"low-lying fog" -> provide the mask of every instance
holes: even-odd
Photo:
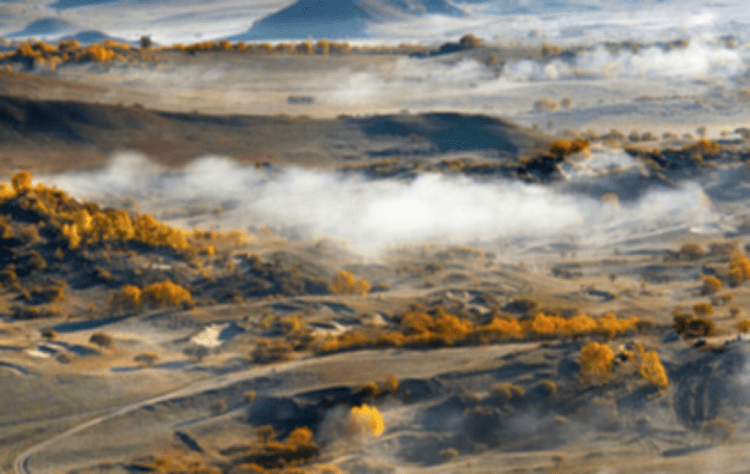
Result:
[[[602,134],[615,127],[624,131],[694,133],[697,128],[706,125],[710,137],[750,124],[750,46],[728,44],[724,41],[696,39],[679,48],[657,45],[634,49],[626,47],[610,48],[600,45],[579,51],[574,55],[545,60],[523,59],[493,60],[490,51],[470,57],[401,57],[393,59],[366,57],[296,64],[287,58],[240,57],[215,58],[210,67],[203,63],[177,62],[154,65],[114,66],[105,71],[90,65],[59,67],[58,77],[110,87],[123,87],[142,95],[144,102],[161,109],[229,114],[284,114],[323,117],[380,113],[448,111],[487,114],[506,118],[551,132],[592,129]],[[307,101],[289,102],[291,96],[307,97]],[[118,97],[110,99],[114,104],[124,101]]]
[[[623,199],[595,199],[583,185],[600,181],[603,186],[616,186],[616,181],[608,182],[609,173],[639,173],[637,166],[623,154],[597,154],[587,160],[589,164],[569,171],[569,179],[557,185],[538,185],[502,180],[475,180],[465,177],[424,174],[410,181],[393,179],[369,180],[363,176],[298,168],[270,171],[238,164],[226,158],[208,157],[195,160],[179,172],[167,172],[138,154],[120,154],[106,170],[74,174],[69,173],[39,178],[77,196],[105,204],[120,205],[135,201],[139,211],[152,213],[163,218],[180,218],[199,228],[242,229],[255,230],[265,225],[291,238],[306,239],[326,237],[345,240],[361,253],[373,255],[390,246],[426,242],[442,242],[454,244],[522,240],[527,243],[560,242],[579,242],[595,246],[664,232],[714,228],[720,218],[712,211],[710,201],[698,183],[687,181],[672,189],[656,187],[633,194],[632,189],[611,189],[616,195],[619,190]]]

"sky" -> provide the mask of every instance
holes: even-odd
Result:
[[[650,41],[678,38],[702,39],[708,41],[729,35],[744,41],[750,40],[750,11],[743,0],[716,2],[703,0],[541,0],[463,1],[455,0],[454,4],[463,15],[421,15],[407,20],[408,27],[402,22],[368,22],[363,29],[363,36],[380,41],[404,41],[439,42],[457,38],[469,31],[485,39],[524,42],[550,41],[575,44],[625,40]],[[15,37],[34,36],[53,39],[83,31],[97,30],[113,37],[135,41],[142,35],[150,35],[155,41],[165,44],[231,37],[247,33],[255,22],[292,5],[295,0],[206,0],[199,2],[184,0],[151,0],[147,1],[117,0],[13,0],[0,3],[0,34]],[[385,0],[340,0],[325,2],[334,10],[341,4],[362,1],[376,4]],[[303,6],[298,12],[309,11]],[[313,0],[299,0],[304,4]]]

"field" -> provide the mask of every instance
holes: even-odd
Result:
[[[596,89],[584,78],[564,83],[566,97],[546,95],[546,84],[531,83],[492,101],[484,79],[514,72],[506,65],[523,60],[548,62],[588,53],[581,49],[489,44],[470,36],[434,49],[414,45],[353,47],[344,43],[205,43],[176,47],[126,47],[114,42],[97,49],[37,43],[0,57],[0,337],[0,464],[3,472],[36,473],[459,473],[744,472],[750,460],[749,386],[750,222],[750,134],[740,124],[742,90],[715,94],[639,96],[634,85],[645,78],[612,80]],[[647,44],[670,51],[686,45]],[[704,104],[705,115],[683,105]],[[675,109],[685,115],[651,113]]]

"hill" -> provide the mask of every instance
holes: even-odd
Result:
[[[460,15],[462,12],[447,0],[349,0],[337,2],[326,2],[315,0],[300,0],[292,5],[260,20],[246,33],[229,38],[234,41],[268,39],[299,39],[311,36],[333,39],[367,36],[368,24],[381,22],[403,20],[417,16],[427,14]]]

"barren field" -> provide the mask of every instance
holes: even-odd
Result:
[[[7,54],[0,76],[0,362],[0,466],[16,474],[187,473],[741,473],[750,466],[750,344],[750,283],[750,136],[745,128],[747,93],[726,84],[653,81],[652,96],[642,96],[650,77],[595,80],[583,74],[554,87],[542,81],[519,85],[495,80],[521,73],[520,61],[555,63],[592,54],[586,49],[477,44],[433,48],[405,46],[334,53],[241,50],[224,46],[122,50],[120,59],[47,65],[55,52],[29,62]],[[686,45],[640,44],[670,52]],[[635,46],[623,42],[609,47],[624,52]]]

